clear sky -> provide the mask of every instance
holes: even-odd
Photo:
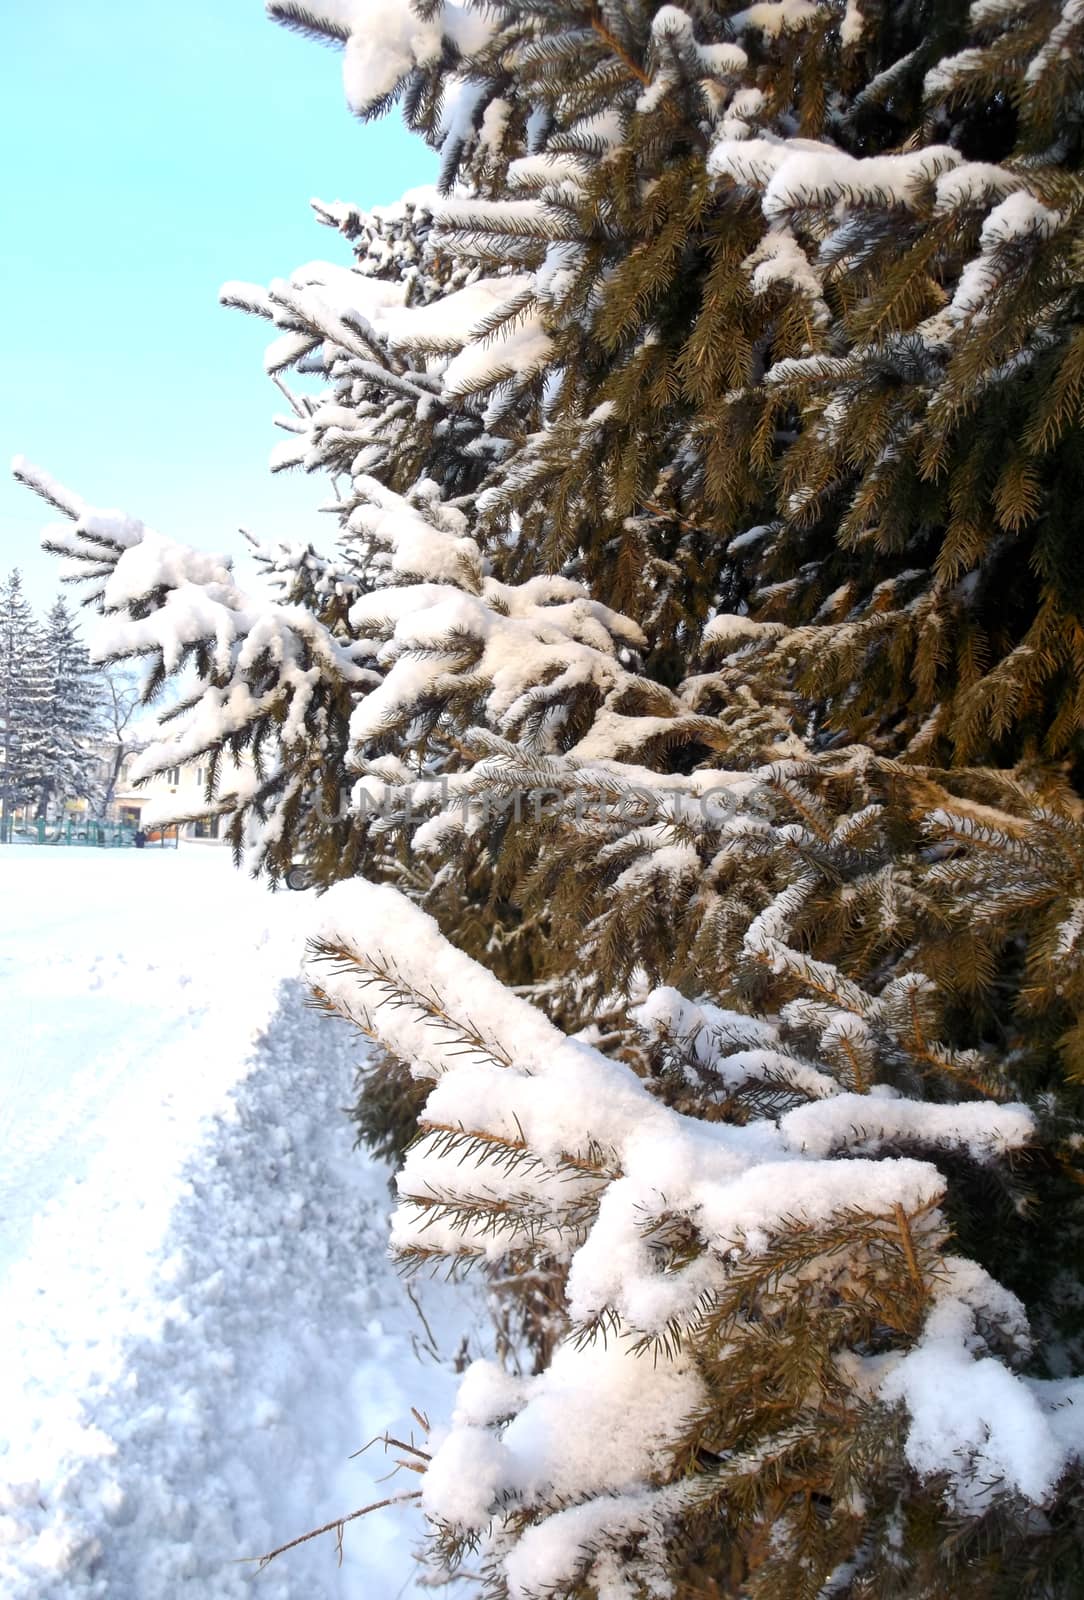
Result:
[[[240,524],[263,536],[327,537],[333,525],[314,510],[328,494],[327,478],[267,472],[269,450],[281,436],[270,420],[286,403],[262,372],[262,350],[273,335],[267,322],[218,306],[217,288],[229,278],[265,283],[316,257],[348,262],[348,242],[314,221],[310,197],[378,205],[435,176],[436,160],[394,115],[377,124],[361,124],[345,109],[338,54],[267,21],[261,0],[189,0],[181,7],[154,0],[39,0],[7,9],[0,79],[0,570],[19,564],[35,604],[45,606],[57,591],[57,562],[38,551],[39,530],[54,514],[9,478],[9,458],[20,451],[97,506],[118,506],[175,537],[211,550],[241,550]]]

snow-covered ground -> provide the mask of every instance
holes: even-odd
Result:
[[[415,1592],[412,1550],[420,1530],[410,1507],[369,1516],[347,1527],[340,1569],[332,1536],[299,1547],[260,1572],[239,1560],[414,1482],[409,1474],[373,1487],[388,1465],[377,1447],[359,1462],[347,1458],[376,1433],[411,1427],[409,1408],[447,1413],[453,1378],[447,1366],[417,1355],[424,1331],[386,1257],[387,1173],[351,1150],[351,1127],[339,1109],[348,1102],[359,1045],[343,1026],[306,1008],[296,974],[312,896],[268,893],[235,871],[221,849],[109,851],[8,846],[0,849],[0,1592],[6,1600],[234,1600],[388,1600]],[[445,1355],[455,1354],[463,1310],[425,1285],[420,1292]]]

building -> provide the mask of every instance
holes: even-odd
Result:
[[[196,810],[203,803],[207,776],[207,757],[166,768],[136,786],[132,774],[139,752],[131,751],[123,755],[105,820],[139,828],[145,817]],[[222,819],[213,817],[179,824],[180,837],[211,842],[219,840]],[[219,765],[220,781],[227,790],[233,779],[251,772],[252,760],[244,752],[239,761],[225,754]],[[100,778],[103,788],[107,787],[115,759],[114,751],[104,750]]]

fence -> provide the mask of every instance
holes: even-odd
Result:
[[[136,830],[130,823],[115,823],[70,816],[59,822],[47,822],[43,819],[8,822],[2,842],[18,842],[48,845],[76,845],[103,848],[118,848],[133,847],[136,842]],[[145,831],[146,844],[178,846],[178,830],[175,826]]]

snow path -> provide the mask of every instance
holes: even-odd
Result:
[[[344,1116],[359,1046],[346,1029],[306,1008],[296,973],[311,897],[268,894],[232,870],[221,852],[193,846],[179,851],[110,852],[3,847],[0,857],[0,1575],[4,1600],[235,1600],[385,1600],[415,1592],[411,1547],[419,1528],[409,1511],[378,1514],[348,1528],[341,1570],[330,1538],[301,1547],[260,1573],[236,1561],[412,1482],[373,1488],[384,1458],[346,1459],[377,1431],[410,1427],[409,1406],[446,1413],[453,1379],[442,1366],[417,1364],[411,1343],[419,1325],[386,1258],[387,1174],[354,1152]],[[448,1352],[459,1341],[462,1310],[426,1289],[427,1309]]]

